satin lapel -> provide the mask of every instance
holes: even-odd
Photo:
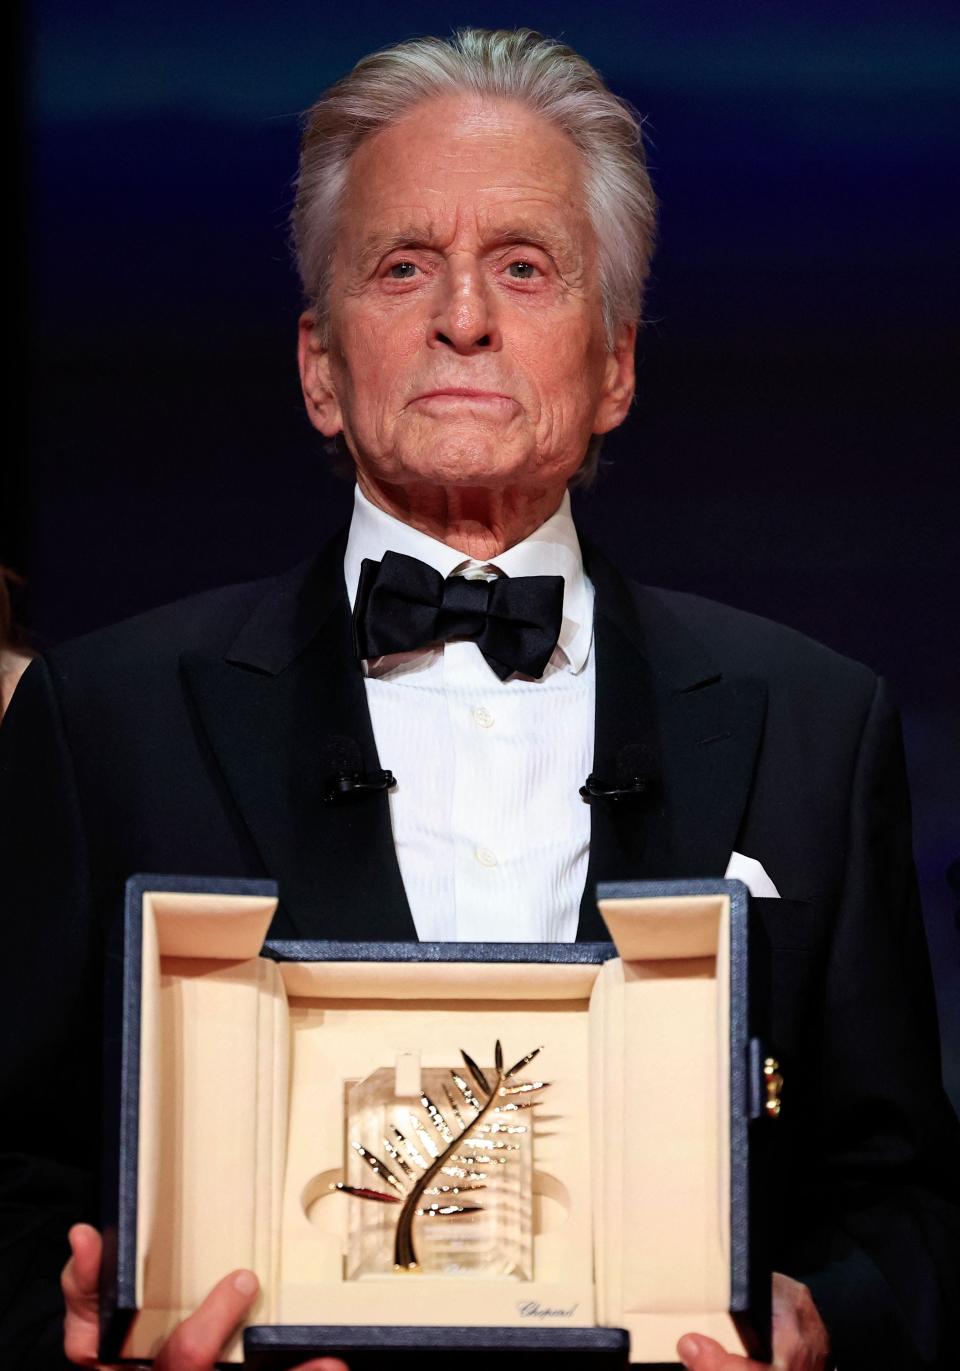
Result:
[[[657,593],[630,587],[598,553],[585,547],[587,568],[596,590],[595,639],[597,682],[594,770],[603,775],[616,775],[616,755],[626,745],[644,743],[659,775],[659,788],[650,802],[638,807],[595,800],[591,805],[591,849],[577,938],[586,941],[608,936],[595,906],[595,887],[601,880],[723,877],[735,840],[748,794],[765,710],[766,684],[752,678],[727,678]]]
[[[361,672],[353,653],[349,608],[342,582],[342,541],[329,546],[308,574],[281,579],[244,627],[224,659],[185,653],[181,666],[203,728],[237,808],[261,854],[267,873],[280,884],[281,908],[271,930],[272,937],[391,940],[417,939],[394,850],[387,795],[382,791],[340,806],[324,802],[321,793],[332,738],[347,737],[357,742],[366,768],[379,767]]]

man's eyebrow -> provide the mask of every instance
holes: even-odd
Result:
[[[522,221],[515,221],[507,224],[491,226],[484,235],[487,242],[492,245],[528,244],[544,248],[548,250],[553,247],[571,247],[571,238],[557,225],[546,223],[537,223]]]
[[[483,233],[485,245],[491,247],[527,244],[547,250],[572,250],[572,239],[560,226],[552,223],[515,220],[503,224],[491,225]],[[358,260],[365,265],[378,260],[397,250],[436,247],[434,225],[410,223],[395,230],[387,231],[373,231],[360,242]]]
[[[410,224],[399,229],[387,232],[373,231],[362,240],[358,255],[361,261],[365,262],[382,257],[395,250],[405,248],[422,248],[430,245],[433,234],[431,226],[420,224]]]

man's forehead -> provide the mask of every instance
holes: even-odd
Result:
[[[418,236],[449,233],[457,221],[472,218],[485,234],[518,228],[525,237],[530,231],[579,232],[585,214],[580,153],[566,134],[534,112],[511,101],[493,100],[479,103],[468,95],[429,99],[361,145],[352,159],[344,195],[342,223],[351,228],[354,241],[410,229]]]

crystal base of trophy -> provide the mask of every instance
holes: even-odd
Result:
[[[494,1063],[483,1069],[465,1051],[460,1066],[422,1069],[419,1053],[400,1053],[394,1068],[381,1068],[348,1089],[346,1102],[347,1180],[336,1185],[348,1198],[350,1210],[345,1272],[348,1279],[415,1272],[433,1276],[531,1280],[533,1267],[532,1239],[534,1108],[546,1083],[522,1079],[520,1074],[539,1049],[506,1068],[500,1041],[496,1042]]]

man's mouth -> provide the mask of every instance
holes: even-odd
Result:
[[[442,387],[417,395],[411,403],[437,408],[476,407],[493,410],[516,406],[516,402],[506,393],[469,387]]]

